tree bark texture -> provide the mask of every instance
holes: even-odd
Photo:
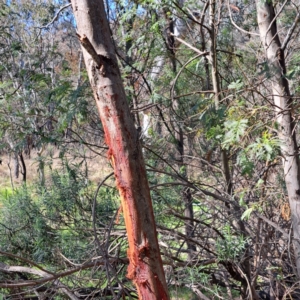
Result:
[[[211,75],[212,73],[212,78],[213,88],[215,96],[214,95],[215,101],[215,107],[218,111],[221,98],[220,92],[221,90],[218,73],[217,63],[216,46],[216,28],[215,19],[216,1],[214,0],[210,0],[209,3],[210,12],[209,13],[210,37],[211,42],[210,51],[211,66],[212,70]]]
[[[299,168],[299,157],[295,131],[295,124],[292,117],[292,100],[290,96],[289,85],[285,76],[286,72],[286,68],[284,56],[277,30],[274,7],[272,1],[264,1],[256,0],[259,30],[261,38],[266,54],[270,71],[274,104],[278,126],[278,135],[280,142],[281,154],[283,158],[284,178],[287,190],[291,212],[293,231],[294,236],[293,241],[298,277],[300,277],[300,191]]]
[[[72,0],[72,5],[78,29],[78,35],[81,43],[86,66],[101,120],[104,129],[106,142],[109,148],[108,154],[113,166],[118,190],[119,190],[128,238],[129,247],[128,251],[129,265],[126,276],[133,281],[138,291],[139,299],[169,299],[158,243],[150,192],[138,133],[132,120],[115,54],[108,22],[106,16],[103,1],[95,0]]]

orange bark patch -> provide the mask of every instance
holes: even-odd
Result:
[[[138,191],[140,187],[135,184],[139,181],[141,185],[144,186],[143,193],[147,193],[150,200],[150,191],[147,182],[146,173],[144,165],[140,163],[140,150],[136,140],[136,132],[130,130],[126,125],[123,130],[119,130],[126,122],[123,111],[114,112],[114,107],[109,107],[104,105],[100,114],[105,134],[105,141],[109,149],[107,155],[113,166],[116,182],[116,186],[119,192],[121,201],[121,206],[118,211],[116,221],[119,222],[119,215],[123,212],[128,238],[129,249],[127,250],[127,254],[129,261],[126,277],[131,280],[135,284],[140,299],[149,299],[153,300],[157,292],[162,293],[163,297],[158,298],[163,300],[168,299],[166,292],[159,278],[153,278],[153,273],[148,266],[153,263],[153,258],[151,258],[151,248],[148,241],[148,235],[142,230],[142,222],[139,216],[139,211],[137,211],[137,196],[133,193]],[[110,95],[111,101],[117,101],[117,97]],[[133,158],[135,163],[130,163],[129,157]],[[110,126],[115,127],[112,132]],[[153,218],[153,211],[150,210]]]
[[[130,252],[130,248],[128,248],[127,251],[127,256],[129,260],[129,265],[127,269],[127,273],[126,277],[131,280],[135,280],[136,276],[135,265],[133,255],[131,251]]]
[[[107,120],[108,119],[112,116],[111,115],[110,110],[106,105],[104,108],[104,114]]]
[[[231,9],[235,11],[236,12],[240,12],[240,9],[236,6],[232,4],[228,5],[232,8]]]
[[[283,205],[282,203],[281,210],[281,215],[284,220],[289,221],[291,217],[291,210],[289,204],[290,203],[284,203]]]
[[[116,219],[115,224],[119,224],[120,218],[120,216],[123,210],[122,207],[122,205],[121,205],[118,210],[116,217]]]

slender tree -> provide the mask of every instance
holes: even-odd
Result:
[[[121,198],[122,206],[129,242],[128,256],[130,263],[128,269],[127,277],[133,281],[136,286],[140,299],[169,299],[158,243],[153,211],[142,151],[139,139],[139,133],[136,129],[132,120],[115,54],[108,22],[106,16],[103,2],[95,0],[72,0],[72,5],[78,29],[78,34],[82,47],[86,66],[104,130],[107,144],[109,148],[108,155],[114,168],[116,182]]]
[[[295,123],[292,116],[293,106],[289,88],[289,84],[286,78],[286,69],[284,52],[282,48],[277,29],[276,18],[277,18],[272,1],[262,1],[256,0],[258,22],[261,40],[264,47],[272,76],[271,80],[276,118],[278,125],[278,136],[280,140],[280,145],[284,170],[284,178],[287,190],[291,212],[292,222],[294,235],[293,242],[297,268],[297,274],[300,276],[300,191],[299,168],[299,159],[298,148],[296,140]]]

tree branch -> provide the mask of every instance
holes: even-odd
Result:
[[[300,19],[300,11],[299,11],[295,18],[294,22],[291,28],[290,28],[284,41],[282,44],[281,48],[284,52],[286,48],[291,39],[292,36]]]
[[[61,12],[68,7],[71,6],[71,3],[67,4],[66,5],[61,7],[51,21],[46,25],[39,27],[39,29],[43,29],[47,28],[53,24],[58,18]]]
[[[233,21],[231,12],[229,0],[227,2],[229,14],[231,22],[237,29],[247,34],[257,36],[261,36],[257,33],[251,32],[245,30],[240,27]]]
[[[12,273],[13,272],[24,272],[40,276],[45,278],[40,279],[23,281],[10,282],[6,281],[0,281],[0,288],[7,288],[26,287],[38,285],[46,283],[50,281],[55,280],[59,278],[65,277],[82,270],[105,264],[105,260],[99,260],[95,261],[92,261],[74,268],[67,269],[67,270],[56,274],[50,275],[45,272],[35,270],[27,267],[13,266],[11,267],[5,264],[1,265],[3,266],[2,270],[0,267],[0,270]],[[114,263],[119,262],[124,263],[128,263],[128,259],[116,258],[110,258],[110,263]]]

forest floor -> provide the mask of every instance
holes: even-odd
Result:
[[[74,159],[74,154],[70,155],[64,153],[64,160],[61,159],[61,153],[59,149],[53,147],[44,151],[43,156],[45,158],[45,172],[46,180],[52,170],[59,170],[62,168],[63,162],[67,160],[69,165],[80,167],[81,171],[84,172],[86,167],[88,171],[88,179],[93,182],[96,183],[100,181],[108,174],[113,171],[105,155],[102,157],[90,151],[87,151],[83,154],[78,153],[77,158]],[[12,184],[14,188],[22,185],[22,173],[20,172],[17,179],[14,173],[14,161],[10,155],[5,154],[0,156],[1,163],[0,166],[0,188],[12,188]],[[39,178],[38,171],[38,156],[37,152],[34,148],[29,155],[23,154],[26,167],[26,182],[31,183],[38,182]]]
[[[62,154],[60,150],[55,147],[50,147],[42,153],[45,163],[45,179],[50,178],[51,171],[63,169],[63,162],[68,161],[69,166],[81,168],[80,169],[83,174],[87,168],[88,172],[88,180],[95,184],[102,182],[103,178],[113,171],[113,170],[104,153],[103,156],[98,155],[90,151],[85,151],[84,154],[78,149],[74,160],[74,153],[70,154],[64,153],[62,160],[61,156]],[[10,155],[6,154],[0,156],[1,163],[0,166],[0,193],[5,193],[14,189],[22,186],[22,175],[21,171],[18,178],[15,177],[14,170],[14,161]],[[39,164],[37,150],[33,149],[29,155],[24,155],[24,159],[26,167],[26,179],[28,184],[33,184],[39,182],[38,165]],[[198,298],[190,289],[179,287],[170,291],[171,297],[172,300],[193,300]],[[112,186],[114,186],[113,176],[107,183]]]

